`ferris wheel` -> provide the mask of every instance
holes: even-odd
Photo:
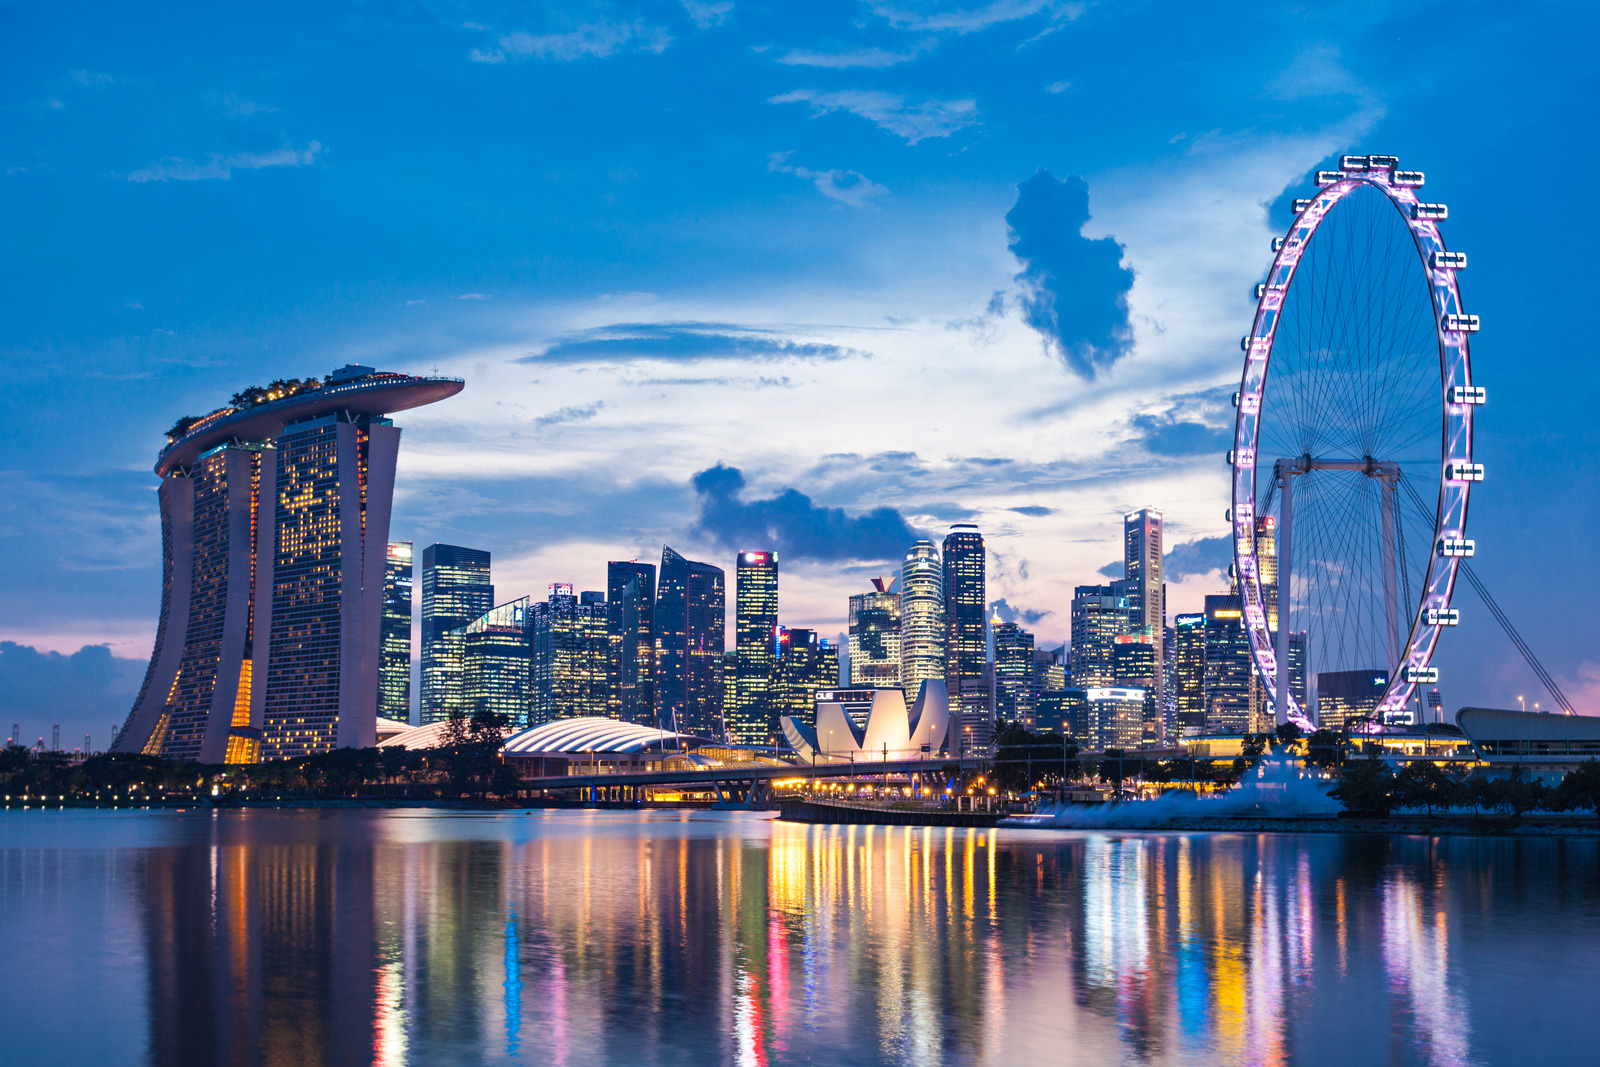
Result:
[[[1316,196],[1293,202],[1295,217],[1285,237],[1274,239],[1272,270],[1251,292],[1257,307],[1251,331],[1241,342],[1245,355],[1230,462],[1235,570],[1254,665],[1277,719],[1310,728],[1319,696],[1326,717],[1335,680],[1356,677],[1377,695],[1363,728],[1408,722],[1418,686],[1439,681],[1430,660],[1442,630],[1461,621],[1451,600],[1458,567],[1476,548],[1465,532],[1469,491],[1485,472],[1473,456],[1473,414],[1487,392],[1472,381],[1468,339],[1480,322],[1462,308],[1458,279],[1467,257],[1446,248],[1438,226],[1448,215],[1447,205],[1421,200],[1424,173],[1400,169],[1396,156],[1346,156],[1337,171],[1318,171]]]

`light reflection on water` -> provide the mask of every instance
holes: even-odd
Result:
[[[1127,1062],[1248,1064],[1573,1062],[1587,1060],[1600,1036],[1589,1002],[1600,976],[1600,842],[1319,835],[1201,835],[798,826],[731,814],[255,812],[225,814],[28,812],[0,815],[0,1000],[7,1020],[6,1062],[201,1064],[430,1063],[675,1064]]]

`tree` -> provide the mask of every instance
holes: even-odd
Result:
[[[1292,721],[1285,721],[1277,726],[1275,732],[1276,738],[1279,743],[1286,746],[1301,740],[1303,733],[1300,727]]]
[[[1456,801],[1456,782],[1442,771],[1438,765],[1428,760],[1414,760],[1406,765],[1397,776],[1397,785],[1401,806],[1412,808],[1424,808],[1431,819],[1435,808],[1449,809]]]
[[[1373,755],[1365,759],[1344,762],[1340,784],[1328,794],[1342,803],[1348,811],[1370,813],[1387,817],[1394,807],[1402,803],[1397,777],[1385,762]]]
[[[1322,728],[1313,732],[1307,740],[1307,760],[1310,764],[1329,770],[1336,770],[1340,762],[1340,754],[1343,743],[1339,733],[1330,729]]]
[[[1557,810],[1590,810],[1600,817],[1600,763],[1591,757],[1578,767],[1566,774],[1555,790],[1553,801]]]

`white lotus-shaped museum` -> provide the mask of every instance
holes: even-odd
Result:
[[[937,755],[943,748],[950,721],[947,685],[942,681],[924,681],[915,703],[908,709],[901,689],[885,689],[876,691],[865,727],[857,727],[847,716],[843,702],[821,702],[817,705],[815,730],[787,715],[780,719],[784,737],[796,754],[807,764],[871,760],[905,760]]]

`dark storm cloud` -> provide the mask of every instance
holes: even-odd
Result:
[[[1163,570],[1165,578],[1170,581],[1180,581],[1186,577],[1201,576],[1213,571],[1226,571],[1232,561],[1232,550],[1228,535],[1220,535],[1174,546],[1165,556]]]
[[[1054,613],[1053,611],[1028,609],[1011,606],[1006,599],[1002,598],[991,603],[991,612],[997,615],[1003,622],[1018,623],[1033,625]]]
[[[68,749],[81,745],[85,732],[93,736],[97,748],[109,743],[112,723],[120,725],[132,705],[144,666],[143,662],[114,658],[106,646],[88,645],[69,655],[53,652],[41,652],[30,646],[0,641],[0,717],[7,740],[13,723],[20,725],[24,744],[31,744],[42,735],[48,744],[52,725],[62,726],[62,746]]]
[[[1185,456],[1224,449],[1231,435],[1227,430],[1208,426],[1201,422],[1181,420],[1169,413],[1164,415],[1138,415],[1131,420],[1138,441],[1152,454],[1167,456]]]
[[[1011,240],[1009,248],[1025,269],[1015,277],[1022,284],[1021,305],[1025,322],[1042,336],[1046,349],[1082,377],[1091,381],[1098,372],[1129,353],[1132,343],[1127,296],[1134,280],[1134,271],[1121,265],[1124,248],[1113,238],[1088,239],[1080,233],[1089,216],[1087,183],[1075,175],[1059,181],[1044,168],[1018,186],[1018,200],[1006,217]]]
[[[788,557],[827,561],[899,559],[916,536],[897,510],[882,506],[852,518],[841,508],[817,507],[806,495],[791,487],[768,499],[745,501],[740,499],[746,481],[739,469],[720,465],[698,472],[691,481],[700,503],[699,530],[713,540],[733,550],[771,548]]]
[[[690,322],[619,323],[577,332],[555,342],[543,352],[521,358],[518,363],[551,364],[598,362],[623,363],[645,360],[688,362],[711,360],[734,360],[764,362],[788,360],[833,361],[870,355],[860,350],[824,343],[796,341],[771,331],[722,323]]]
[[[1014,513],[1032,517],[1041,517],[1050,515],[1054,513],[1055,509],[1043,506],[1034,505],[1011,507],[1008,510]]]

